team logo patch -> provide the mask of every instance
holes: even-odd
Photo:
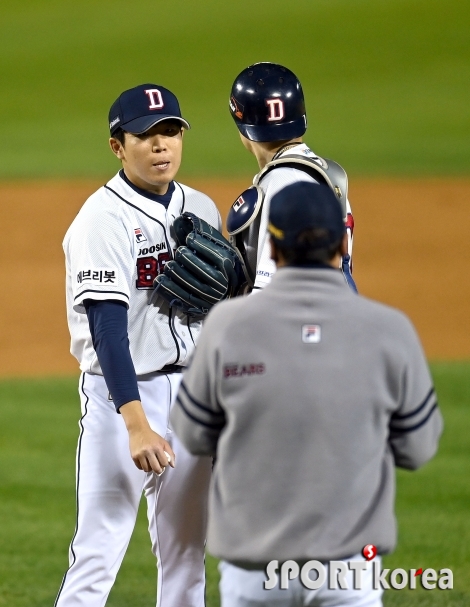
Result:
[[[276,121],[280,121],[284,119],[285,115],[285,111],[284,104],[282,100],[278,98],[271,99],[267,99],[265,102],[269,109],[268,110],[269,114],[267,119],[269,122]]]
[[[318,325],[302,325],[302,341],[305,343],[319,343],[321,340],[321,327]]]
[[[141,229],[142,228],[135,228],[134,230],[136,241],[137,243],[141,243],[145,241],[147,241],[147,239]]]
[[[244,106],[237,101],[234,97],[233,95],[232,95],[229,101],[229,105],[231,110],[235,116],[241,120],[243,117]]]
[[[239,212],[238,211],[242,205],[246,202],[242,195],[233,203],[233,208],[235,212]]]
[[[148,107],[152,110],[155,109],[162,109],[164,106],[164,104],[161,92],[157,89],[148,89],[144,91],[148,97],[150,102]]]

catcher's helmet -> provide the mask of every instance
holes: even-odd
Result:
[[[301,84],[293,72],[278,64],[267,62],[262,62],[249,66],[238,75],[233,84],[229,101],[230,111],[240,132],[249,140],[261,142],[288,140],[302,136],[305,132],[307,124],[304,99]]]

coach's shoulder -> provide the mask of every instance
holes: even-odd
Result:
[[[246,317],[250,317],[250,301],[253,296],[241,296],[226,300],[220,301],[211,309],[204,322],[204,327],[209,326],[211,330],[220,334],[234,322],[238,324]]]
[[[243,310],[249,305],[249,300],[252,296],[241,296],[223,300],[216,304],[211,310],[207,318],[221,319],[234,317],[243,314]]]
[[[360,306],[364,311],[366,313],[378,317],[386,317],[390,319],[393,319],[397,322],[402,322],[408,320],[407,315],[399,309],[390,305],[359,294],[360,295],[354,297],[358,302]]]
[[[411,320],[402,310],[363,296],[359,296],[354,298],[357,300],[357,309],[359,314],[370,327],[382,335],[385,339],[400,342],[408,337],[415,338],[416,334],[416,330]]]
[[[229,338],[231,339],[239,335],[242,328],[247,332],[255,331],[257,326],[266,319],[266,313],[260,300],[262,293],[257,292],[248,295],[236,297],[228,300],[224,300],[215,305],[210,312],[204,324],[209,325],[211,329],[211,333],[220,335],[221,341]]]

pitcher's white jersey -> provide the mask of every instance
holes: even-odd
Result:
[[[254,181],[264,192],[263,207],[262,206],[257,243],[256,273],[254,289],[264,288],[269,282],[276,269],[275,263],[270,258],[270,246],[267,228],[270,203],[273,196],[283,188],[294,183],[303,181],[317,183],[315,179],[304,171],[296,168],[285,167],[281,165],[270,171],[258,182],[258,175],[255,176]],[[282,156],[291,154],[304,155],[308,158],[316,155],[306,144],[302,143],[294,147],[290,147],[276,157],[282,158]],[[348,252],[352,260],[353,230],[353,222],[350,202],[346,200],[347,221],[346,225],[348,236]]]
[[[63,243],[66,260],[66,297],[68,322],[71,335],[71,352],[79,361],[81,370],[103,375],[94,349],[83,302],[87,299],[123,301],[128,307],[128,331],[131,355],[137,376],[159,370],[168,364],[184,365],[192,351],[201,326],[201,321],[192,319],[172,309],[160,298],[153,295],[153,281],[173,255],[176,244],[172,236],[172,224],[175,218],[186,211],[192,212],[220,230],[221,226],[220,215],[214,203],[208,196],[176,181],[168,207],[135,191],[119,173],[87,200],[68,230]]]

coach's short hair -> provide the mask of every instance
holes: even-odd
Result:
[[[276,242],[276,246],[281,253],[288,265],[307,265],[313,263],[327,263],[331,261],[337,253],[341,251],[342,237],[335,242],[325,243],[329,236],[328,232],[321,228],[309,228],[299,233],[296,246],[283,246]]]
[[[270,204],[268,230],[277,247],[289,264],[300,265],[315,262],[325,263],[331,260],[340,249],[344,234],[345,228],[341,205],[330,187],[323,183],[315,183],[302,181],[287,186],[274,195]]]

